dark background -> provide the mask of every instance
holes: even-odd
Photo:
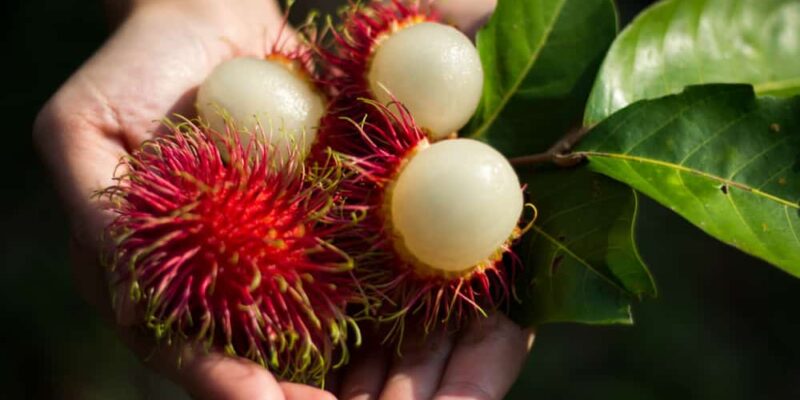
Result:
[[[645,199],[638,227],[641,254],[650,266],[658,284],[660,297],[635,307],[636,325],[631,327],[595,327],[563,325],[541,327],[533,354],[510,399],[771,399],[800,398],[800,314],[797,310],[800,281],[715,241],[665,209]],[[6,151],[0,158],[0,225],[0,398],[85,399],[153,399],[184,398],[172,384],[142,368],[74,291],[69,273],[65,218],[50,182],[31,145],[31,127],[37,111],[58,86],[101,44],[108,32],[98,2],[83,0],[1,1],[0,6],[4,78],[0,90],[0,109],[6,125],[0,132]],[[618,1],[624,22],[650,1]]]

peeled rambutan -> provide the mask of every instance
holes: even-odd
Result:
[[[321,57],[329,67],[327,83],[331,97],[340,99],[333,105],[339,108],[335,113],[356,119],[372,110],[360,106],[356,100],[360,98],[375,99],[386,105],[396,100],[406,107],[420,128],[434,141],[453,135],[466,124],[477,108],[483,89],[483,71],[477,50],[468,37],[455,28],[440,22],[437,14],[422,8],[418,3],[406,4],[398,0],[388,2],[372,1],[365,5],[352,5],[342,16],[343,21],[340,27],[331,29],[333,42],[330,49],[320,49]]]
[[[190,122],[170,126],[170,133],[148,142],[121,162],[116,185],[102,192],[111,198],[111,210],[116,216],[108,230],[115,246],[110,261],[119,287],[144,311],[144,321],[160,340],[193,342],[254,360],[269,368],[281,378],[318,384],[330,368],[346,361],[348,336],[359,337],[354,321],[344,313],[348,302],[360,301],[358,288],[352,277],[353,260],[331,243],[333,235],[351,223],[343,214],[336,192],[337,169],[309,170],[293,156],[279,169],[269,167],[273,149],[262,140],[251,140],[244,146],[232,124],[223,134]],[[224,146],[227,158],[221,157],[220,145]]]
[[[216,131],[224,132],[227,121],[234,121],[239,128],[242,142],[246,145],[259,126],[267,126],[268,139],[281,155],[291,148],[302,158],[306,156],[315,140],[318,127],[326,106],[325,96],[316,88],[312,52],[310,46],[302,43],[288,50],[279,37],[267,55],[262,58],[250,57],[239,57],[223,62],[217,66],[198,88],[196,106],[200,118]]]
[[[407,317],[419,318],[426,332],[441,327],[458,327],[465,320],[495,308],[509,297],[514,271],[519,264],[510,247],[522,233],[519,223],[523,209],[523,196],[519,180],[509,162],[498,152],[484,143],[468,139],[450,139],[431,143],[404,107],[398,104],[384,105],[374,101],[368,101],[375,111],[361,123],[350,119],[350,129],[355,131],[344,148],[362,147],[356,155],[336,153],[350,172],[342,182],[341,189],[351,212],[363,215],[361,222],[339,236],[338,243],[357,257],[356,275],[363,286],[372,290],[383,305],[373,310],[377,321],[395,321],[392,333],[400,337]]]

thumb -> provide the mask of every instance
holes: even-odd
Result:
[[[120,336],[127,345],[132,348],[148,367],[166,376],[185,390],[193,399],[204,400],[220,399],[233,400],[282,400],[286,399],[281,385],[267,369],[246,359],[227,356],[219,352],[209,351],[188,344],[178,345],[158,345],[145,333],[129,328],[120,328]]]

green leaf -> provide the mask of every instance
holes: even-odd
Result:
[[[687,85],[707,83],[753,83],[757,93],[787,96],[800,93],[800,0],[666,0],[658,3],[639,15],[616,39],[604,62],[586,108],[585,121],[587,125],[596,123],[629,104],[639,100],[659,97],[679,92]]]
[[[580,167],[572,170],[546,171],[534,171],[523,174],[521,178],[528,186],[532,202],[539,210],[539,219],[520,243],[517,250],[529,276],[522,285],[523,303],[512,315],[523,324],[534,324],[548,322],[577,322],[597,324],[618,323],[631,324],[630,302],[645,296],[655,296],[655,287],[650,274],[637,254],[634,242],[634,222],[636,217],[637,199],[632,189]]]
[[[687,88],[683,93],[654,100],[640,101],[614,114],[591,131],[577,149],[589,158],[589,168],[628,184],[673,210],[711,235],[748,253],[764,259],[793,275],[800,276],[800,143],[800,97],[780,99],[768,97],[757,99],[751,85],[707,85]]]
[[[477,35],[477,44],[485,74],[483,97],[476,113],[466,130],[467,136],[487,141],[508,156],[517,156],[545,150],[573,124],[580,121],[582,110],[601,60],[617,31],[616,11],[612,0],[502,0],[498,5],[490,21]]]
[[[545,151],[579,120],[600,61],[617,32],[616,11],[612,0],[537,0],[515,1],[500,1],[491,21],[478,33],[477,43],[485,73],[485,85],[481,103],[468,129],[468,136],[486,141],[510,157]],[[563,322],[606,323],[631,323],[630,304],[635,298],[656,294],[652,279],[636,253],[632,232],[636,209],[636,198],[632,190],[605,177],[585,170],[536,172],[522,177],[533,188],[532,201],[539,209],[541,218],[521,242],[520,253],[527,272],[533,273],[520,290],[525,300],[515,314],[522,323]]]

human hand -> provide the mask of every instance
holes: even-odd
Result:
[[[398,356],[393,347],[385,348],[374,342],[357,351],[352,361],[339,375],[340,381],[336,392],[341,400],[499,400],[506,394],[518,375],[533,344],[534,336],[533,330],[521,328],[502,314],[496,313],[485,319],[477,319],[457,335],[435,334],[423,339],[421,335],[408,334]],[[446,20],[471,36],[484,24],[496,6],[496,0],[451,1],[443,0],[433,3]]]
[[[35,126],[35,138],[41,152],[49,165],[71,218],[75,251],[74,274],[79,291],[108,320],[116,323],[121,337],[153,368],[169,377],[187,390],[194,397],[202,399],[323,399],[333,397],[329,393],[308,386],[279,382],[265,369],[251,362],[181,346],[156,346],[149,335],[143,335],[133,327],[137,322],[134,314],[122,306],[117,316],[112,313],[106,273],[97,262],[101,234],[111,217],[92,194],[97,190],[111,185],[114,169],[122,156],[153,135],[160,119],[174,112],[191,115],[195,88],[220,61],[239,55],[263,55],[275,39],[282,24],[282,14],[274,3],[262,0],[239,0],[232,2],[213,0],[152,0],[131,3],[129,13],[113,35],[58,91],[41,111]]]
[[[195,88],[218,63],[234,56],[263,55],[274,41],[282,24],[282,16],[274,2],[259,0],[240,0],[233,2],[218,0],[140,0],[131,2],[121,25],[107,42],[62,86],[41,111],[34,128],[35,140],[54,177],[72,224],[74,256],[73,270],[78,291],[108,320],[116,323],[121,337],[153,368],[169,377],[197,398],[254,399],[331,398],[332,394],[308,386],[278,382],[267,370],[248,361],[194,349],[190,346],[157,346],[149,336],[144,337],[134,328],[138,321],[128,308],[117,314],[112,312],[106,272],[96,261],[101,245],[99,239],[111,216],[92,195],[96,190],[112,185],[113,172],[121,156],[136,148],[158,129],[158,120],[173,113],[191,115]],[[463,339],[453,346],[451,359],[476,353],[474,349],[485,349],[485,340],[475,340],[470,351],[461,351]],[[499,351],[497,361],[520,364],[527,341],[508,341],[518,344],[516,358]],[[441,361],[419,355],[444,374],[443,383],[451,376],[460,377]],[[516,375],[518,368],[507,368],[497,387],[503,392]],[[499,317],[497,332],[510,328],[510,322]],[[406,371],[406,360],[394,364],[393,371]],[[491,373],[479,374],[477,378],[493,376],[502,369],[496,368]],[[393,378],[394,372],[389,375],[386,387],[394,387]],[[479,329],[484,339],[495,335]],[[356,363],[351,371],[360,370]],[[492,383],[487,390],[496,390]]]
[[[422,335],[407,334],[398,356],[393,347],[383,348],[377,342],[359,350],[351,363],[341,374],[341,385],[337,391],[340,400],[500,400],[508,391],[518,375],[534,341],[534,331],[519,327],[502,314],[496,313],[487,318],[472,321],[466,329],[456,335],[434,334],[422,340]]]
[[[473,37],[479,28],[483,26],[491,15],[497,5],[497,0],[434,0],[431,5],[445,18],[446,22],[453,24],[460,30],[466,33],[468,36]]]

